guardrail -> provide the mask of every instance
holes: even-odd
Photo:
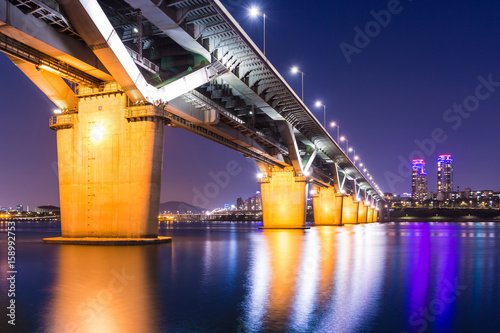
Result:
[[[157,107],[153,105],[139,105],[141,106],[137,106],[127,107],[125,111],[125,118],[130,119],[136,118],[151,117],[167,118],[167,112],[161,108]]]
[[[49,119],[49,127],[54,130],[62,129],[65,128],[72,128],[74,125],[74,119],[72,115],[58,115],[56,116],[51,116]]]
[[[135,51],[127,47],[126,48],[129,54],[132,58],[136,64],[151,72],[155,74],[159,74],[159,66],[144,57],[142,57]]]

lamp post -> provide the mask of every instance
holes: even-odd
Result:
[[[266,51],[266,15],[265,13],[261,13],[258,7],[251,7],[249,11],[251,17],[255,18],[256,17],[262,15],[263,19],[263,53],[265,57]]]
[[[291,70],[293,74],[301,73],[302,79],[302,101],[304,101],[304,72],[300,71],[298,67],[294,66]]]
[[[346,136],[342,136],[341,138],[340,136],[340,140],[341,142],[346,141],[346,149],[345,153],[348,149],[348,140],[344,137]]]
[[[353,152],[353,155],[357,155],[355,153],[355,151],[353,147],[350,147],[348,150],[348,152]]]
[[[315,106],[317,107],[321,107],[321,105],[324,109],[324,121],[323,125],[326,130],[326,106],[322,103],[320,101],[316,101]]]
[[[339,137],[339,126],[335,123],[337,122],[331,122],[330,126],[332,127],[336,127],[337,129],[337,144],[341,144],[339,142],[340,135]]]

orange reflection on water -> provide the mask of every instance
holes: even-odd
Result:
[[[349,332],[359,330],[374,314],[377,304],[384,274],[385,244],[383,237],[377,237],[369,226],[341,227],[332,227],[324,226],[305,231],[281,230],[283,231],[265,230],[260,237],[252,237],[253,249],[249,275],[248,294],[244,305],[245,313],[240,327],[244,331],[259,331],[263,329],[274,331],[286,330],[297,331]]]
[[[375,315],[375,311],[378,307],[379,295],[382,285],[384,271],[385,245],[383,238],[376,237],[372,230],[371,226],[353,226],[344,228],[337,236],[337,249],[336,253],[337,261],[334,278],[334,288],[326,312],[319,327],[319,331],[344,332],[350,332],[360,330],[369,319]]]
[[[157,315],[152,295],[158,288],[158,283],[154,279],[155,274],[151,271],[157,267],[157,246],[90,246],[64,245],[59,247],[59,261],[56,274],[57,278],[52,289],[52,298],[49,303],[49,307],[45,309],[46,329],[50,332],[90,332],[94,333],[149,332],[155,331]]]
[[[328,226],[316,227],[319,239],[321,260],[320,261],[320,268],[319,294],[318,301],[322,303],[327,301],[331,295],[333,288],[333,279],[335,272],[337,260],[337,235],[341,227]]]
[[[269,290],[266,320],[269,328],[284,326],[292,309],[292,303],[298,287],[298,281],[299,267],[301,262],[304,232],[300,230],[264,230],[263,235],[268,253],[270,269]]]

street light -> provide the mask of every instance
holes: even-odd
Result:
[[[320,102],[322,101],[316,101],[315,105],[316,107],[320,107],[323,106],[324,110],[324,123],[323,125],[326,130],[326,107],[325,105]]]
[[[346,136],[342,136],[341,138],[340,136],[340,140],[341,142],[346,141],[346,152],[348,149],[348,140],[344,137]]]
[[[355,152],[354,148],[350,147],[348,150],[348,152],[353,152],[353,155],[356,155]]]
[[[291,70],[293,74],[301,73],[302,79],[302,101],[304,101],[304,72],[300,71],[298,67],[297,66],[293,66]]]
[[[337,129],[337,144],[339,144],[339,126],[335,123],[337,122],[331,122],[330,126],[332,127],[336,127]]]
[[[254,6],[249,9],[250,16],[253,18],[255,18],[261,15],[262,15],[263,19],[263,53],[265,56],[266,52],[266,15],[265,13],[261,13],[258,7]]]

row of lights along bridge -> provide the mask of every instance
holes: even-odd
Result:
[[[359,156],[355,152],[354,148],[349,146],[348,139],[344,136],[340,136],[339,125],[335,122],[331,122],[329,127],[337,129],[337,143],[340,147],[340,142],[345,142],[345,150],[349,158],[349,153],[353,152],[354,164],[356,164],[359,160],[359,166],[369,179],[373,181],[373,179],[364,165],[360,160]],[[266,50],[266,14],[261,12],[259,8],[254,6],[249,9],[249,13],[252,18],[262,17],[264,26],[263,27],[264,34],[263,39],[263,53],[265,56]],[[301,74],[301,84],[302,90],[301,94],[302,102],[304,102],[304,72],[300,70],[296,65],[290,69],[293,74]],[[323,125],[326,130],[326,105],[319,100],[314,103],[317,108],[323,107],[324,114]],[[380,190],[377,184],[374,183],[375,187]]]
[[[329,127],[337,129],[337,144],[343,149],[340,144],[340,142],[345,142],[345,151],[348,158],[351,158],[348,153],[352,153],[353,159],[353,164],[357,165],[361,168],[365,175],[369,180],[373,181],[373,178],[368,171],[365,165],[361,162],[360,158],[356,153],[354,147],[349,147],[349,143],[348,139],[344,136],[340,136],[340,129],[339,125],[335,122],[331,122]],[[260,16],[263,17],[264,25],[264,42],[263,53],[265,56],[265,26],[266,14],[260,12],[259,8],[253,7],[249,9],[250,16],[255,18]],[[297,66],[291,67],[291,73],[296,74],[301,73],[302,83],[302,102],[304,102],[304,72],[300,70]],[[316,101],[315,104],[316,107],[323,107],[324,114],[323,125],[326,130],[326,105],[320,101]],[[56,114],[61,114],[62,110],[57,109],[53,111]],[[376,189],[380,192],[380,187],[375,183],[373,183]]]

